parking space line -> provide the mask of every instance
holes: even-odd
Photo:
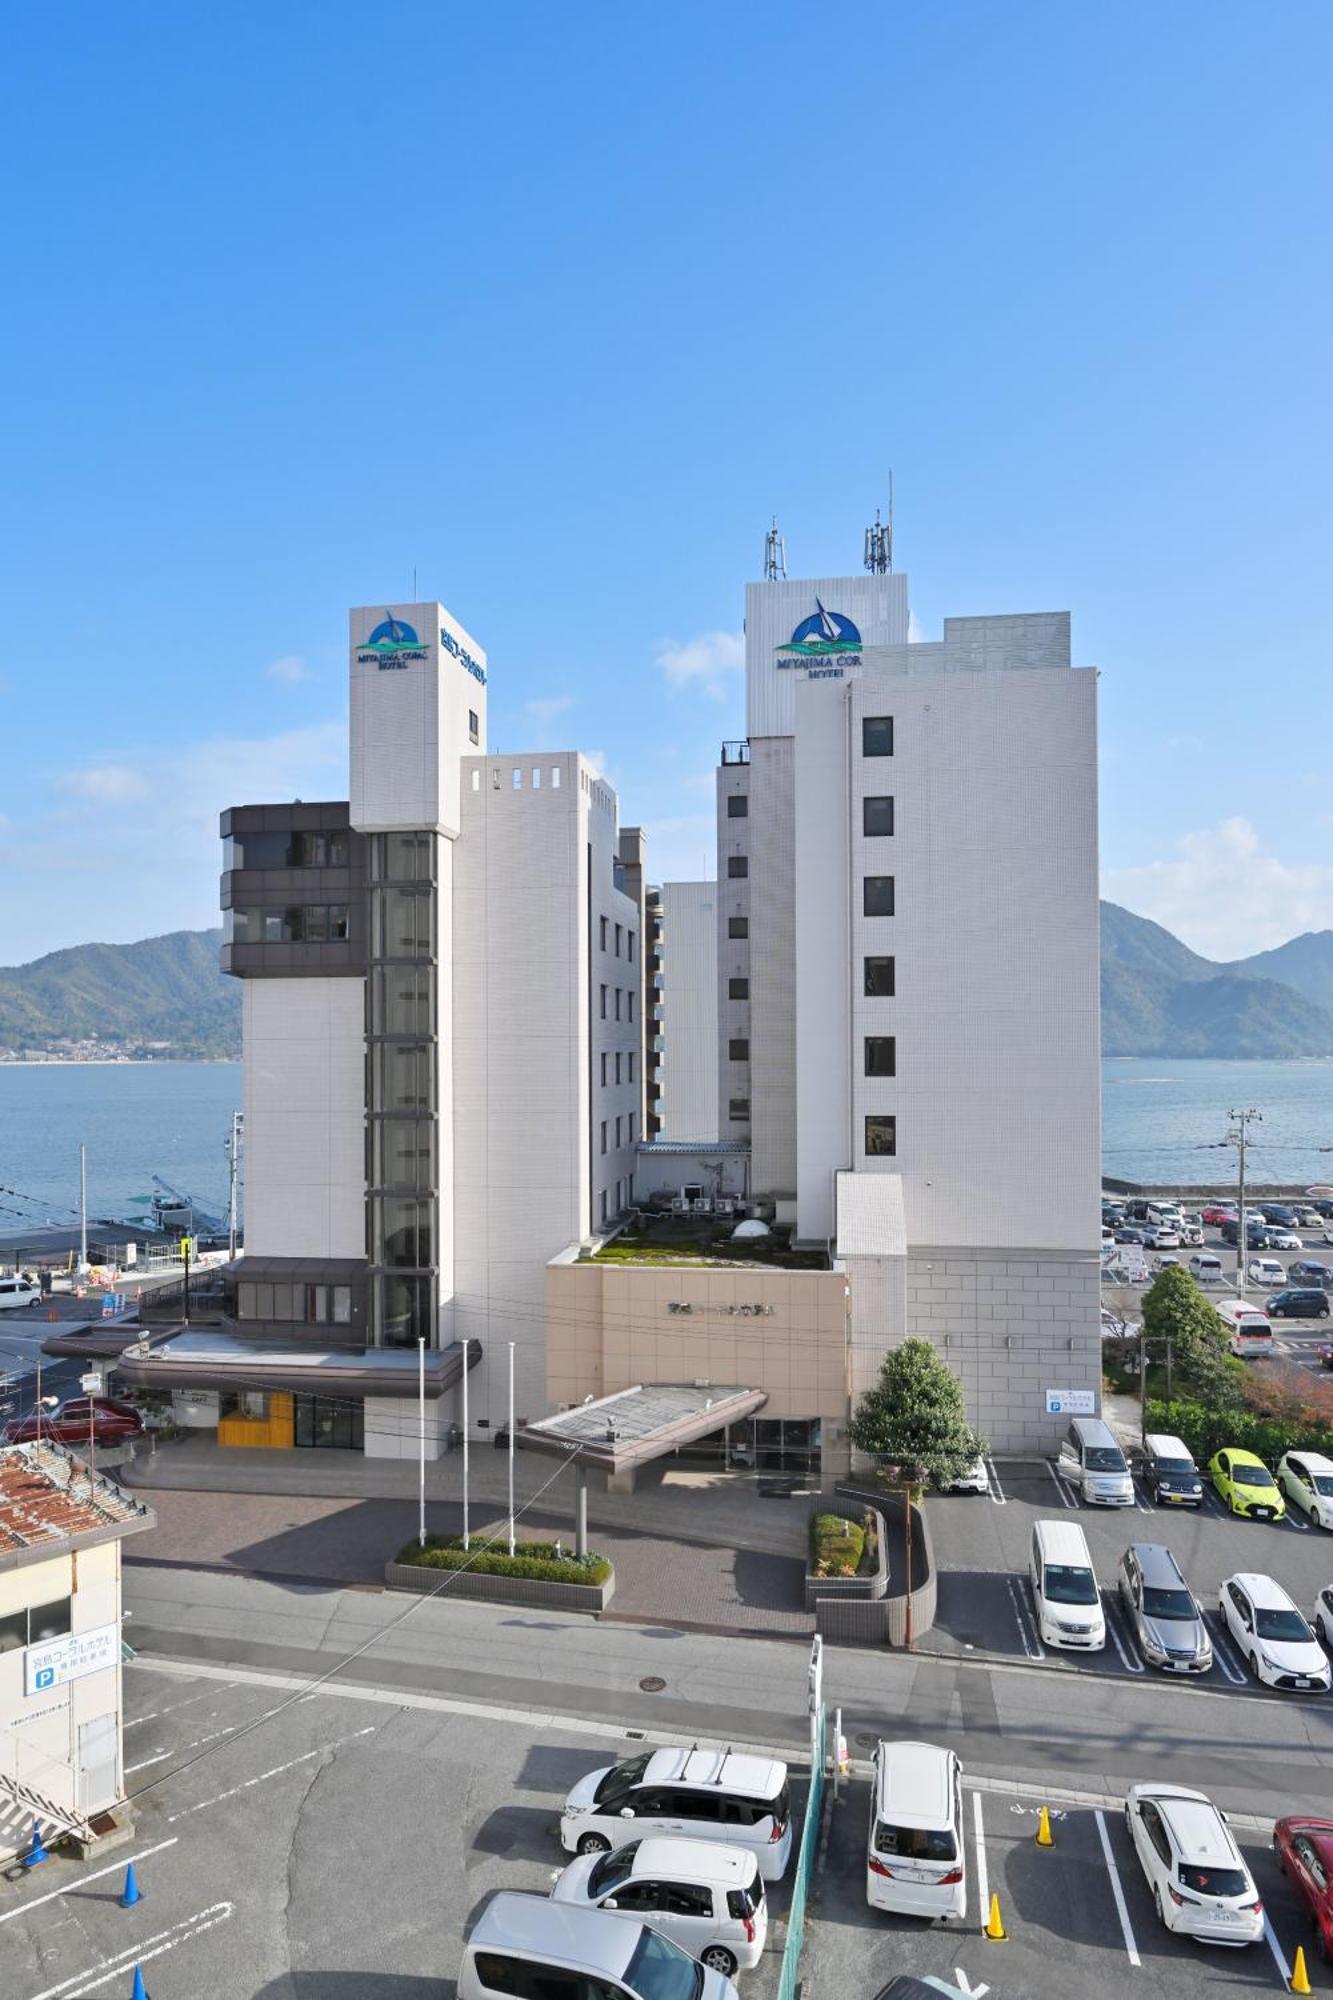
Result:
[[[74,1996],[92,1994],[114,1979],[123,1979],[135,1965],[142,1965],[161,1956],[178,1945],[226,1920],[233,1914],[234,1906],[231,1902],[222,1902],[200,1912],[167,1930],[160,1932],[116,1955],[33,1996],[31,2000],[61,2000],[62,1995],[74,2000]]]
[[[986,1457],[983,1462],[987,1473],[991,1499],[997,1504],[1004,1505],[1008,1503],[1000,1482],[993,1459]]]
[[[976,1874],[978,1896],[979,1928],[984,1929],[988,1919],[990,1898],[983,1819],[982,1795],[979,1790],[973,1793]]]
[[[1101,1810],[1095,1810],[1094,1816],[1115,1905],[1129,1962],[1138,1968],[1141,1964],[1116,1863],[1112,1852],[1104,1815]]]
[[[1069,1509],[1075,1509],[1076,1503],[1070,1496],[1067,1488],[1057,1472],[1054,1466],[1048,1459],[1044,1462],[1064,1506]]]
[[[283,1764],[263,1772],[211,1798],[186,1807],[168,1816],[168,1824],[180,1819],[229,1799],[244,1791],[280,1775],[314,1758],[328,1754],[340,1747],[375,1732],[378,1725],[371,1725],[347,1736],[321,1745]]]
[[[1226,1677],[1236,1686],[1248,1686],[1248,1678],[1233,1654],[1230,1636],[1218,1614],[1205,1611],[1202,1614],[1213,1641],[1214,1657]]]
[[[1046,1658],[1046,1653],[1038,1632],[1030,1627],[1021,1598],[1019,1585],[1014,1577],[1010,1576],[1006,1580],[1020,1633],[1020,1639],[1025,1653],[1030,1660],[1042,1660]]]
[[[1146,1669],[1131,1635],[1127,1631],[1123,1639],[1119,1630],[1118,1613],[1108,1593],[1103,1592],[1103,1604],[1105,1623],[1123,1665],[1128,1673],[1143,1674]]]
[[[1289,1991],[1291,1986],[1291,1972],[1271,1925],[1266,1910],[1264,1920],[1264,1935],[1278,1971],[1284,1991]]]
[[[135,1854],[128,1855],[104,1868],[79,1876],[65,1885],[28,1900],[0,1915],[0,1925],[27,1914],[38,1906],[46,1904],[105,1876],[122,1873],[128,1861],[137,1866],[145,1860],[178,1843],[179,1836],[172,1836],[159,1843]]]

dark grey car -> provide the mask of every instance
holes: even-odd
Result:
[[[1127,1547],[1119,1564],[1118,1583],[1120,1598],[1136,1638],[1148,1664],[1172,1673],[1191,1674],[1208,1672],[1213,1662],[1212,1644],[1203,1617],[1170,1551],[1163,1545],[1143,1543]]]

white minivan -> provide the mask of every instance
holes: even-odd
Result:
[[[560,1840],[567,1851],[584,1855],[620,1847],[635,1836],[658,1833],[725,1842],[754,1850],[766,1882],[782,1878],[793,1846],[786,1763],[764,1757],[694,1748],[660,1748],[591,1772],[577,1782],[566,1799],[560,1823]]]
[[[0,1310],[12,1310],[40,1306],[42,1298],[40,1287],[21,1277],[0,1277]]]
[[[1264,1314],[1241,1298],[1228,1298],[1217,1302],[1216,1310],[1226,1329],[1232,1354],[1242,1358],[1256,1358],[1274,1352],[1274,1341],[1271,1323]]]
[[[1058,1470],[1079,1492],[1085,1502],[1100,1505],[1133,1505],[1135,1501],[1133,1482],[1124,1453],[1108,1425],[1098,1416],[1072,1419],[1059,1446]]]
[[[1209,1286],[1220,1285],[1223,1281],[1223,1269],[1220,1258],[1211,1253],[1197,1252],[1189,1258],[1188,1267],[1190,1274],[1200,1286]]]
[[[961,1798],[961,1765],[954,1751],[921,1742],[880,1740],[875,1750],[867,1854],[866,1897],[871,1908],[930,1918],[964,1919],[967,1906]]]
[[[1105,1649],[1106,1627],[1101,1598],[1086,1539],[1077,1521],[1046,1519],[1035,1522],[1030,1543],[1029,1580],[1039,1633],[1042,1642],[1061,1649],[1092,1651]]]

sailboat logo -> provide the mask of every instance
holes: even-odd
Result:
[[[852,620],[839,612],[829,612],[816,596],[816,612],[799,623],[792,634],[790,640],[776,649],[780,653],[793,653],[805,657],[822,657],[858,652],[862,645],[861,635]]]
[[[396,619],[386,610],[384,620],[375,627],[364,644],[364,649],[383,654],[391,654],[419,647],[420,642],[417,632],[411,625],[400,619]]]

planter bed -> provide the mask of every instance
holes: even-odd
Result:
[[[385,1568],[385,1587],[426,1595],[505,1603],[526,1607],[581,1611],[596,1614],[605,1609],[615,1590],[614,1568],[605,1558],[595,1557],[585,1566],[566,1556],[556,1557],[550,1543],[520,1543],[515,1557],[510,1559],[503,1544],[474,1537],[471,1550],[465,1553],[457,1537],[429,1538],[424,1552],[411,1542]]]

